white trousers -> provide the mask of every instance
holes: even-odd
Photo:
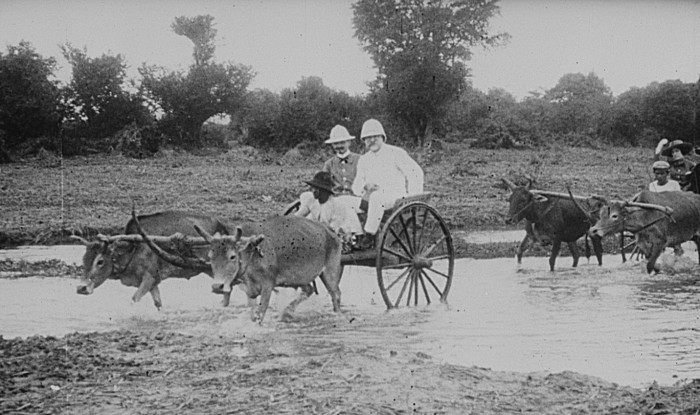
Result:
[[[390,191],[386,191],[382,189],[378,189],[369,195],[368,204],[367,219],[364,226],[364,232],[372,234],[376,234],[385,211],[389,208],[393,207],[397,200],[407,195],[405,192]]]

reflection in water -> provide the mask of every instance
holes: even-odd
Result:
[[[75,294],[76,280],[30,278],[17,280],[0,280],[0,334],[7,338],[37,334],[60,335],[74,331],[106,330],[137,325],[167,326],[170,320],[189,323],[177,329],[193,333],[212,333],[233,337],[246,333],[284,330],[295,336],[331,336],[330,349],[339,341],[372,345],[392,351],[411,353],[423,352],[442,362],[520,372],[573,370],[627,385],[642,386],[653,380],[666,385],[685,378],[700,377],[700,290],[696,266],[692,272],[648,276],[640,263],[621,264],[619,257],[605,256],[603,268],[584,260],[575,270],[563,261],[550,273],[546,258],[525,258],[519,268],[513,258],[490,260],[458,259],[448,305],[437,304],[419,308],[403,308],[386,313],[373,268],[348,267],[345,271],[341,285],[344,314],[337,316],[331,312],[330,299],[323,287],[318,287],[321,294],[297,307],[298,320],[292,324],[279,322],[279,313],[297,294],[292,290],[282,289],[274,297],[263,328],[250,323],[242,294],[237,292],[232,301],[235,306],[222,310],[219,297],[209,293],[210,279],[203,275],[189,281],[167,280],[160,285],[165,309],[157,313],[151,301],[129,304],[134,289],[109,280],[90,297]]]

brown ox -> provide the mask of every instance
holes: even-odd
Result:
[[[209,256],[215,280],[211,287],[215,293],[230,292],[232,285],[240,284],[250,299],[261,297],[259,307],[253,312],[253,320],[261,323],[267,310],[272,292],[275,287],[286,287],[301,288],[301,295],[285,308],[282,317],[289,318],[297,305],[309,297],[313,292],[312,282],[319,275],[330,294],[334,311],[340,312],[340,293],[339,284],[341,272],[341,242],[337,235],[325,224],[299,217],[285,216],[271,218],[259,223],[248,223],[238,227],[232,236],[229,232],[213,233],[196,225],[196,229],[209,244]],[[182,266],[201,265],[200,260],[169,254],[151,242],[150,237],[143,232],[142,235],[152,249],[169,262]]]
[[[634,234],[637,246],[647,259],[646,267],[648,272],[659,271],[655,263],[666,247],[672,247],[691,240],[695,242],[698,247],[700,262],[700,195],[689,192],[658,192],[642,191],[631,202],[623,201],[613,201],[605,204],[600,210],[600,217],[596,224],[590,229],[590,234],[599,236],[626,231]]]
[[[576,267],[580,256],[576,242],[580,238],[586,236],[591,225],[590,216],[580,204],[589,204],[597,206],[598,202],[592,199],[557,194],[549,192],[538,193],[530,188],[530,183],[526,186],[518,186],[506,178],[502,180],[512,192],[509,198],[509,209],[507,222],[516,223],[526,219],[526,236],[518,247],[517,256],[518,263],[520,263],[529,241],[534,240],[541,243],[552,242],[552,250],[549,260],[550,270],[554,270],[555,262],[560,250],[562,242],[566,242],[573,257],[573,267]],[[590,237],[599,265],[602,265],[602,241],[600,237]],[[589,256],[588,244],[586,252]]]
[[[83,257],[83,273],[82,284],[77,289],[78,294],[89,295],[108,279],[119,280],[122,284],[139,288],[131,299],[137,303],[145,294],[150,292],[155,306],[160,309],[162,305],[158,284],[168,278],[190,278],[201,273],[212,275],[211,267],[207,265],[187,269],[175,266],[159,258],[148,246],[136,240],[140,238],[136,226],[136,221],[132,218],[126,225],[124,235],[110,238],[99,234],[97,241],[90,242],[80,237],[73,237],[86,245],[86,251]],[[195,235],[194,224],[213,233],[225,230],[225,226],[215,218],[209,216],[177,211],[166,211],[138,217],[139,221],[145,230],[153,234],[172,234]],[[204,256],[208,252],[206,247],[192,248],[192,254]],[[228,305],[230,294],[224,296],[224,305]]]

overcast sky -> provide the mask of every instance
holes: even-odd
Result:
[[[129,74],[136,77],[136,68],[145,62],[173,69],[185,69],[191,63],[192,45],[188,39],[174,34],[170,26],[176,16],[213,15],[217,31],[216,60],[250,65],[257,74],[251,86],[278,90],[294,86],[304,76],[320,76],[328,87],[352,93],[366,93],[366,83],[376,76],[372,61],[353,36],[351,0],[61,0],[0,0],[0,45],[4,54],[7,45],[16,45],[23,39],[31,42],[39,54],[56,57],[62,69],[59,77],[66,82],[70,75],[70,67],[60,54],[58,45],[69,42],[78,47],[87,47],[88,56],[95,57],[105,53],[122,54],[130,67]],[[510,44],[487,51],[476,49],[471,63],[474,85],[485,92],[492,88],[503,88],[521,99],[530,92],[549,89],[566,73],[596,73],[618,95],[634,86],[643,87],[652,82],[674,79],[695,83],[700,76],[700,0],[502,0],[501,15],[492,21],[492,30],[511,33]]]

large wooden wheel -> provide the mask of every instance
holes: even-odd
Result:
[[[445,303],[451,285],[454,269],[454,251],[452,237],[444,221],[433,207],[423,202],[412,202],[400,207],[385,221],[377,240],[376,255],[376,266],[379,288],[388,308],[395,308],[404,305],[425,305],[437,300]]]

